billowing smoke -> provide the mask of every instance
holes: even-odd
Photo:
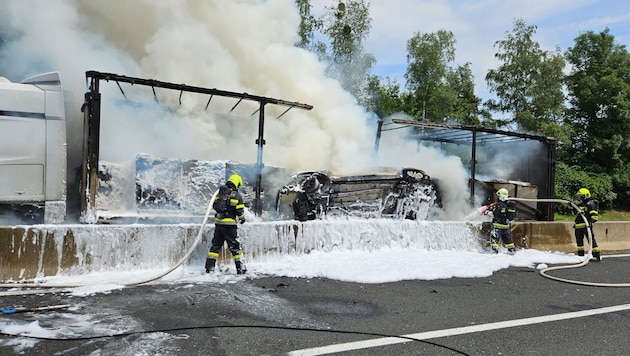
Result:
[[[338,82],[325,75],[326,64],[319,61],[314,54],[295,47],[300,18],[292,0],[106,0],[5,0],[0,3],[0,75],[15,81],[47,71],[59,71],[73,115],[69,127],[69,174],[80,164],[83,120],[80,110],[86,88],[85,72],[91,70],[251,94],[314,105],[311,111],[293,109],[278,119],[286,108],[266,105],[264,164],[296,169],[329,169],[338,172],[355,172],[372,167],[375,131],[368,114]],[[258,119],[256,102],[243,103],[233,110],[236,100],[216,97],[206,109],[209,98],[204,95],[157,90],[158,107],[154,106],[151,89],[123,85],[126,97],[145,104],[139,106],[119,105],[123,98],[115,83],[104,82],[100,85],[103,96],[101,143],[101,159],[114,162],[132,159],[141,152],[161,157],[256,162]],[[406,154],[391,155],[383,150],[389,166],[407,165],[422,169],[441,179],[455,181],[451,199],[459,199],[465,174],[458,161],[442,157],[433,152],[417,152],[415,147]],[[449,166],[442,178],[438,165]],[[383,142],[380,147],[385,150],[388,144]],[[396,142],[390,146],[402,149]]]
[[[372,149],[374,131],[367,126],[365,113],[339,84],[324,75],[325,64],[318,61],[315,55],[295,47],[299,17],[292,1],[277,0],[263,1],[101,1],[84,0],[54,1],[4,1],[1,6],[3,46],[0,65],[6,77],[16,81],[33,74],[55,70],[60,72],[64,87],[73,93],[77,116],[73,125],[78,133],[81,118],[79,110],[85,90],[85,71],[93,70],[252,94],[314,105],[310,113],[296,109],[276,120],[286,108],[267,105],[265,163],[296,168],[357,168],[366,162],[359,159]],[[101,142],[102,158],[112,161],[129,158],[140,150],[149,153],[175,155],[187,155],[191,158],[222,159],[255,162],[257,152],[255,142],[258,125],[257,115],[250,116],[258,107],[252,103],[244,103],[222,120],[231,132],[222,131],[212,113],[228,113],[236,100],[216,100],[204,111],[208,98],[200,95],[184,95],[180,106],[178,93],[162,92],[160,102],[174,110],[167,115],[117,110],[104,104]],[[116,84],[102,84],[103,100],[122,99]]]
[[[391,162],[396,162],[402,166],[412,167],[421,169],[437,182],[443,206],[445,207],[442,218],[447,219],[459,219],[470,213],[468,182],[468,174],[459,157],[455,156],[446,156],[443,152],[436,149],[420,145],[408,137],[409,129],[397,130],[384,131],[381,137],[377,160],[377,164],[384,165],[391,165]],[[410,118],[403,114],[395,114],[383,121],[388,122],[393,118],[410,120]]]

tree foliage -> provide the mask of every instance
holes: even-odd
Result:
[[[407,58],[408,66],[405,77],[409,94],[405,103],[405,111],[410,115],[424,121],[441,122],[452,120],[462,124],[480,124],[480,113],[479,109],[481,101],[474,93],[474,83],[469,64],[462,66],[454,67],[455,53],[455,40],[452,32],[443,30],[433,33],[416,33],[407,41]]]
[[[339,81],[343,88],[353,94],[360,104],[367,106],[371,105],[370,72],[376,61],[374,56],[365,50],[364,43],[369,34],[371,27],[371,19],[369,11],[369,1],[363,0],[332,0],[332,6],[324,6],[324,12],[320,17],[316,17],[311,14],[311,0],[294,0],[301,18],[300,26],[298,30],[299,40],[295,46],[314,52],[322,60],[328,62],[328,74]]]
[[[404,106],[404,93],[401,93],[400,86],[399,84],[390,78],[386,78],[383,80],[377,76],[370,76],[368,83],[368,89],[371,94],[370,105],[365,108],[374,113],[379,117],[383,118],[401,111]]]
[[[313,52],[317,54],[321,57],[325,54],[326,47],[324,43],[315,39],[315,34],[323,27],[322,20],[314,17],[311,13],[312,7],[309,0],[295,0],[301,19],[298,34],[300,39],[296,46]]]
[[[630,167],[630,55],[625,46],[617,44],[613,36],[606,29],[600,33],[588,32],[579,35],[575,40],[575,45],[566,51],[566,57],[572,68],[566,79],[570,105],[566,117],[567,125],[571,127],[573,134],[570,149],[571,154],[564,158],[568,164],[574,165],[603,177],[609,177],[612,182],[612,191],[618,195],[614,203],[616,207],[630,208],[630,179],[627,172]]]
[[[508,114],[507,118],[503,118],[497,126],[516,124],[521,131],[540,133],[559,132],[558,126],[561,122],[562,114],[564,109],[563,78],[564,59],[558,48],[554,53],[542,50],[539,43],[532,39],[536,31],[536,26],[527,25],[522,19],[516,19],[512,32],[506,33],[506,38],[495,43],[499,51],[494,55],[502,64],[496,69],[492,69],[487,72],[486,78],[490,91],[495,93],[498,99],[485,102],[490,110]]]
[[[460,125],[477,126],[481,126],[483,122],[488,122],[491,117],[490,113],[486,110],[482,109],[482,99],[475,95],[475,87],[470,63],[465,64],[449,71],[446,76],[446,81],[448,86],[455,96],[455,100],[452,106],[449,116],[455,119]]]
[[[369,12],[369,3],[364,0],[350,0],[344,1],[338,0],[334,6],[324,8],[322,32],[327,35],[330,42],[330,50],[327,57],[331,65],[330,70],[333,76],[338,79],[343,87],[354,95],[360,103],[365,104],[369,101],[368,82],[371,69],[376,61],[373,55],[365,51],[364,42],[369,34],[371,26],[371,18]]]
[[[407,87],[411,96],[411,100],[408,104],[407,110],[409,114],[422,120],[442,121],[445,117],[443,108],[430,106],[443,100],[451,103],[454,99],[448,95],[448,91],[443,89],[448,68],[455,58],[455,42],[453,33],[442,29],[436,33],[416,33],[407,43],[407,58],[408,66],[405,76]]]
[[[571,201],[575,201],[577,191],[581,188],[588,188],[592,196],[600,201],[600,208],[605,209],[613,208],[617,195],[614,193],[612,179],[607,175],[602,175],[587,171],[578,166],[570,166],[560,161],[556,166],[556,171],[555,194],[557,198]],[[570,214],[568,207],[560,207],[559,211],[566,214]]]
[[[630,57],[624,45],[617,45],[607,29],[599,33],[587,32],[577,37],[574,46],[566,51],[566,56],[573,69],[567,77],[567,86],[570,96],[570,107],[568,111],[567,120],[573,129],[572,152],[571,162],[597,172],[608,172],[622,167],[630,161]]]

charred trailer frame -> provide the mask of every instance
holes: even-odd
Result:
[[[453,125],[411,120],[393,119],[390,123],[400,125],[394,128],[382,129],[380,125],[377,134],[377,143],[380,138],[381,132],[407,127],[416,128],[409,133],[409,137],[419,142],[432,142],[439,145],[448,144],[470,146],[470,178],[469,182],[470,192],[470,202],[473,207],[475,203],[476,190],[479,186],[478,171],[480,165],[478,153],[494,154],[511,149],[517,144],[527,144],[538,152],[535,158],[531,157],[521,162],[517,170],[507,176],[497,177],[503,180],[528,182],[537,187],[538,196],[533,198],[555,198],[555,160],[556,138],[473,126]],[[554,221],[554,203],[548,202],[537,202],[535,208],[528,215],[527,220]],[[465,161],[466,156],[461,156],[462,160]],[[532,210],[528,206],[524,209]]]
[[[86,71],[86,78],[89,90],[85,94],[85,101],[82,107],[82,111],[84,115],[84,127],[82,165],[80,184],[81,200],[81,223],[97,223],[96,204],[96,197],[98,190],[98,167],[100,152],[101,95],[100,90],[100,81],[115,82],[126,100],[126,96],[120,83],[150,87],[153,92],[155,101],[159,102],[155,93],[155,88],[161,88],[180,91],[180,105],[183,92],[195,93],[209,96],[206,106],[207,110],[213,97],[218,96],[239,99],[232,108],[233,111],[243,100],[257,102],[259,107],[252,115],[258,113],[258,134],[255,142],[257,146],[256,179],[254,190],[255,196],[253,203],[253,210],[257,215],[261,215],[263,204],[261,198],[263,191],[262,174],[264,167],[263,159],[265,106],[269,104],[287,107],[278,117],[278,119],[294,108],[311,110],[314,106],[301,103],[243,93],[171,83],[150,79],[139,78],[95,71]]]

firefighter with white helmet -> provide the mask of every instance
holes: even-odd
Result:
[[[593,260],[597,261],[601,261],[601,252],[598,246],[593,232],[592,225],[598,220],[599,206],[599,201],[591,196],[590,191],[586,188],[580,188],[577,193],[577,200],[576,204],[578,208],[577,215],[575,219],[574,229],[577,247],[577,253],[580,257],[585,255],[584,240],[588,233],[589,227],[591,234],[592,252]]]
[[[501,188],[496,193],[498,200],[489,206],[485,207],[484,213],[492,217],[492,227],[490,241],[493,254],[499,252],[499,241],[501,240],[506,248],[508,249],[508,253],[513,254],[516,252],[514,243],[513,242],[510,227],[516,216],[516,204],[514,201],[508,200],[509,196],[508,190],[505,188]]]

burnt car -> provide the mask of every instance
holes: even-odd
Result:
[[[303,221],[318,219],[326,215],[343,215],[358,216],[368,218],[379,218],[384,217],[414,219],[425,219],[429,218],[434,208],[440,205],[436,183],[424,171],[414,168],[404,168],[400,171],[390,170],[384,170],[374,173],[358,175],[341,176],[325,171],[310,171],[300,172],[292,176],[292,182],[282,187],[278,192],[276,204],[279,215],[283,217]]]

